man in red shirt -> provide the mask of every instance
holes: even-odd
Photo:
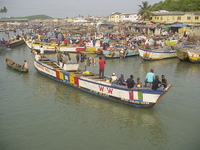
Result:
[[[67,46],[68,42],[68,41],[65,37],[64,41],[64,45]]]
[[[104,78],[104,74],[105,64],[106,63],[104,59],[101,58],[103,57],[99,57],[99,78],[103,78],[102,79]]]

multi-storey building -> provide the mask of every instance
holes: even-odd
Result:
[[[137,13],[122,13],[120,16],[120,21],[122,22],[127,21],[136,22],[138,20],[138,16]]]
[[[113,22],[117,23],[120,22],[120,17],[121,13],[117,12],[113,12],[110,16],[109,14],[108,20],[109,22]]]
[[[170,22],[174,23],[172,22],[178,22],[184,24],[192,25],[196,24],[200,24],[200,12],[177,12],[161,11],[155,11],[157,12],[153,12],[152,20],[150,20],[156,23],[161,23]]]
[[[115,23],[127,21],[136,22],[138,18],[138,17],[137,13],[123,13],[116,12],[112,13],[110,16],[109,14],[109,18],[108,21],[111,22],[115,22]]]

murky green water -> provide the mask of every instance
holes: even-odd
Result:
[[[172,89],[153,108],[147,109],[136,108],[110,101],[84,92],[55,81],[41,75],[34,70],[31,54],[26,44],[0,53],[0,135],[0,150],[64,150],[68,149],[73,150],[111,150],[109,149],[118,150],[144,149],[153,150],[197,150],[200,146],[199,142],[200,132],[200,100],[199,96],[200,88],[200,64],[196,64],[185,62],[179,62],[177,58],[160,61],[144,61],[137,56],[124,59],[107,60],[105,74],[110,76],[113,71],[119,76],[122,72],[127,79],[132,73],[135,77],[140,77],[142,82],[149,69],[153,68],[156,74],[160,75],[164,74],[169,82],[173,84]],[[21,74],[6,67],[5,58],[9,58],[17,62],[22,64],[25,59],[27,60],[30,70],[28,74]],[[98,72],[98,67],[91,67],[87,70]],[[54,57],[56,54],[48,54],[49,57]]]

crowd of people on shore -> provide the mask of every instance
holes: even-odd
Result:
[[[90,47],[102,47],[103,51],[109,48],[114,47],[122,46],[132,48],[139,46],[143,46],[145,48],[150,48],[154,46],[158,46],[162,47],[165,46],[165,42],[171,40],[183,41],[187,41],[189,38],[189,33],[183,35],[179,33],[175,32],[174,33],[170,32],[170,34],[164,36],[164,35],[147,34],[143,31],[141,27],[136,30],[127,28],[126,26],[123,26],[125,27],[100,30],[94,29],[96,30],[89,30],[89,32],[80,34],[82,33],[75,34],[77,33],[71,33],[66,29],[61,29],[63,28],[51,30],[49,28],[39,27],[35,29],[31,29],[25,34],[25,38],[32,41],[33,43],[37,43],[41,42],[46,43],[52,43],[57,45],[55,46],[59,46]]]

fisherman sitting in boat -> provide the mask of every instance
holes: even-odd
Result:
[[[139,77],[138,76],[136,83],[135,82],[136,87],[139,87],[137,88],[142,87],[142,82],[141,82]]]
[[[127,84],[128,89],[132,89],[134,87],[135,83],[133,79],[135,77],[132,75],[130,75],[130,79],[129,77],[126,82]]]
[[[122,73],[121,76],[117,81],[116,84],[123,85],[124,85],[124,86],[128,84],[125,82],[124,75]]]
[[[162,75],[161,78],[161,83],[164,88],[164,90],[167,86],[167,81],[164,75]]]
[[[22,67],[22,68],[27,69],[28,69],[28,64],[25,59],[23,64]]]
[[[150,89],[155,90],[156,90],[161,87],[161,80],[160,82],[159,77],[160,76],[156,75],[154,80],[152,84],[152,88]]]
[[[109,82],[114,83],[117,81],[117,77],[114,72],[113,74],[112,72],[111,81]]]

